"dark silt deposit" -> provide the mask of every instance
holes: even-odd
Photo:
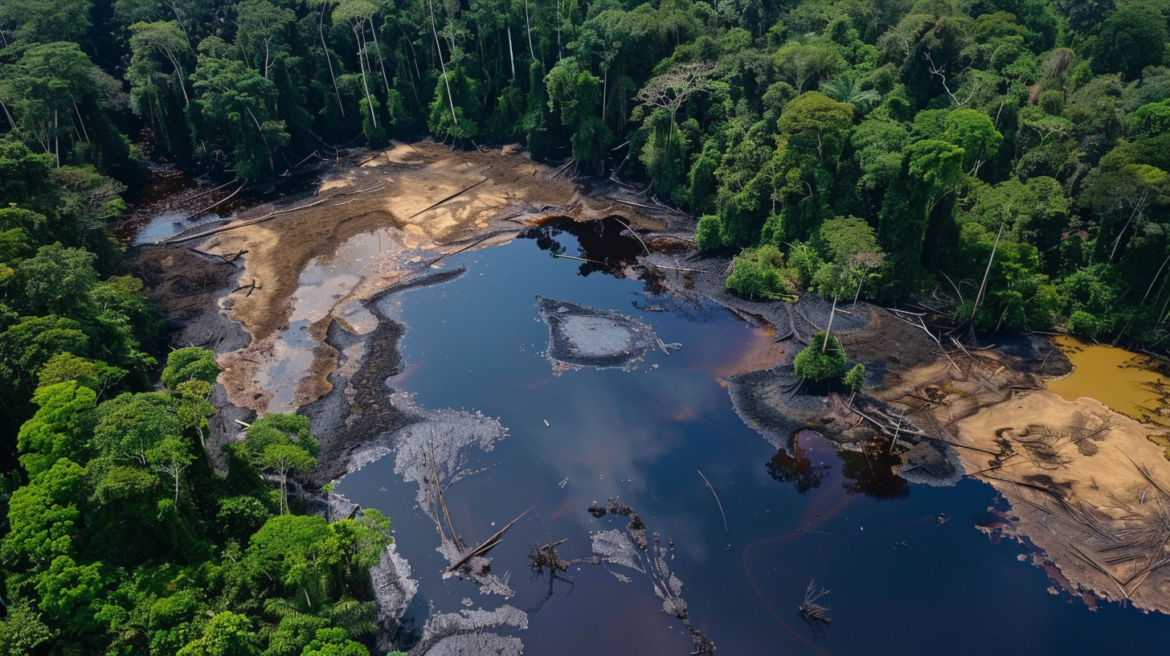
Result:
[[[644,359],[647,352],[661,345],[663,352],[682,348],[678,343],[664,344],[649,325],[618,312],[593,309],[573,303],[554,300],[536,296],[541,319],[549,326],[549,341],[547,356],[557,368],[576,368],[583,367],[633,369]]]
[[[659,251],[648,235],[656,266],[642,266],[644,248],[615,222],[553,222],[528,230],[512,243],[448,257],[427,284],[398,288],[367,304],[379,327],[361,336],[331,328],[328,343],[359,356],[362,366],[331,377],[336,390],[304,410],[351,464],[335,494],[391,516],[398,543],[375,575],[393,592],[380,601],[381,645],[420,654],[704,654],[711,644],[730,654],[983,653],[994,650],[1047,653],[1059,636],[1062,653],[1099,654],[1121,644],[1149,653],[1170,641],[1170,620],[1102,603],[1090,614],[1081,591],[1064,589],[1025,544],[992,540],[980,529],[1002,519],[1002,501],[988,484],[959,477],[948,446],[907,434],[894,457],[885,442],[866,442],[820,417],[843,414],[838,397],[786,392],[792,385],[790,364],[755,364],[789,330],[805,340],[828,319],[829,306],[820,301],[764,304],[731,299],[707,281],[722,262]],[[580,341],[581,332],[556,333],[559,315],[581,316],[606,330],[618,326],[637,368],[618,360],[549,368],[561,348],[592,354],[621,340]],[[851,360],[870,361],[872,346],[852,336],[872,319],[865,305],[835,319]],[[818,601],[832,609],[832,623],[813,629],[796,612],[813,578],[832,593]],[[859,398],[855,404],[865,412],[890,411],[877,401]],[[774,323],[775,332],[743,318]]]

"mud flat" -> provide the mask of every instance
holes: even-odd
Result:
[[[1118,410],[1136,412],[1133,404],[1110,407],[1092,398],[1076,396],[1071,400],[1047,389],[1048,385],[1064,392],[1069,380],[1083,386],[1062,346],[1036,335],[996,339],[1001,343],[980,350],[951,340],[936,329],[932,334],[910,313],[899,315],[875,309],[870,326],[841,336],[847,352],[883,374],[852,405],[836,394],[827,399],[818,429],[846,448],[886,452],[901,456],[895,471],[915,483],[924,471],[932,478],[945,478],[946,463],[957,463],[959,473],[990,483],[1011,508],[983,530],[1019,540],[1035,548],[1034,562],[1061,574],[1053,577],[1070,592],[1130,604],[1142,609],[1170,613],[1170,461],[1165,456],[1166,428],[1138,421]],[[1096,374],[1089,393],[1106,384],[1105,397],[1117,396],[1119,383],[1140,386],[1156,374],[1136,368]],[[1136,356],[1115,349],[1106,357],[1128,362]],[[1083,347],[1064,342],[1075,362]]]
[[[721,373],[740,417],[777,447],[790,450],[797,431],[813,427],[838,448],[859,452],[910,482],[950,486],[966,474],[991,483],[1013,508],[993,530],[1043,549],[1042,564],[1055,564],[1070,589],[1170,613],[1170,462],[1161,456],[1160,432],[1088,399],[1064,400],[1044,387],[1071,372],[1066,355],[1042,337],[1017,337],[981,350],[951,341],[910,312],[893,313],[864,303],[835,314],[833,325],[849,360],[867,365],[866,390],[851,402],[838,394],[796,389],[790,360],[830,318],[830,303],[803,293],[799,304],[754,302],[731,296],[723,285],[728,258],[698,254],[691,241],[694,219],[644,205],[643,199],[605,197],[618,189],[585,190],[515,151],[457,152],[425,142],[355,155],[329,165],[312,195],[285,204],[256,206],[221,225],[200,225],[160,245],[138,247],[134,257],[154,299],[175,322],[175,344],[214,347],[224,368],[213,446],[239,433],[232,420],[266,412],[300,412],[310,417],[323,445],[320,464],[310,483],[326,483],[375,458],[395,453],[418,486],[418,502],[443,533],[434,480],[449,483],[463,473],[459,455],[502,438],[506,429],[475,413],[423,410],[390,393],[404,373],[398,344],[406,328],[398,319],[402,291],[451,280],[465,272],[445,264],[451,254],[508,242],[529,225],[555,215],[583,220],[616,217],[638,233],[636,264],[614,274],[645,279],[647,285],[671,291],[682,308],[710,299],[769,331],[773,340]],[[564,361],[618,344],[618,351],[668,348],[657,340],[631,346],[632,327],[617,340],[590,316],[568,327],[595,339],[562,354]],[[481,444],[447,444],[446,434],[491,435]],[[604,315],[607,330],[618,318]]]
[[[174,346],[198,345],[214,349],[223,370],[215,401],[225,412],[214,424],[213,446],[233,438],[239,430],[232,421],[270,412],[293,412],[305,407],[324,436],[321,483],[344,473],[349,451],[392,428],[410,424],[409,417],[379,401],[382,380],[364,380],[373,372],[382,377],[398,372],[396,345],[403,328],[394,321],[394,292],[440,281],[459,273],[442,270],[444,258],[453,253],[508,242],[525,226],[548,216],[567,216],[581,220],[617,216],[630,227],[662,230],[668,224],[635,211],[633,205],[589,194],[548,167],[533,162],[514,148],[466,152],[424,142],[396,145],[384,151],[359,151],[324,166],[312,193],[251,207],[226,220],[198,224],[158,243],[136,247],[130,255],[134,268],[148,281],[148,296],[170,319]]]

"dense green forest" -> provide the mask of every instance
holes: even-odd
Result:
[[[1168,0],[241,0],[2,0],[0,14],[0,383],[4,521],[0,546],[0,654],[363,654],[373,628],[368,570],[389,540],[388,522],[375,512],[329,524],[287,494],[287,475],[313,467],[316,444],[302,418],[274,415],[259,421],[225,455],[228,474],[215,473],[204,445],[210,386],[218,370],[207,351],[160,351],[160,321],[144,303],[105,228],[125,210],[123,194],[146,180],[149,160],[237,177],[263,187],[314,155],[330,157],[340,148],[431,136],[458,149],[519,141],[539,160],[573,161],[577,173],[646,186],[648,194],[699,216],[696,240],[706,252],[737,255],[728,288],[747,297],[785,300],[808,288],[839,301],[915,297],[985,331],[1065,328],[1081,336],[1165,351],[1170,344],[1170,55],[1167,45]]]
[[[850,287],[881,300],[930,293],[956,303],[955,315],[990,330],[1068,326],[1081,336],[1162,346],[1170,300],[1166,235],[1170,130],[1170,68],[1165,67],[1168,0],[833,0],[599,1],[561,0],[373,1],[7,0],[0,9],[2,130],[59,166],[88,167],[128,186],[141,179],[147,157],[200,169],[219,168],[261,186],[306,158],[342,146],[432,135],[457,147],[519,141],[538,159],[575,159],[577,172],[651,184],[656,197],[700,215],[699,240],[704,249],[776,248],[745,255],[734,289],[778,299],[800,286],[838,297]],[[871,228],[878,249],[834,254],[824,231],[863,241]],[[994,249],[994,266],[985,284],[982,273]]]

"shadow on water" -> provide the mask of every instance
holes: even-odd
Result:
[[[829,447],[822,435],[810,430],[799,431],[793,440],[791,455],[782,449],[766,463],[768,474],[779,483],[792,484],[797,493],[804,494],[819,487],[834,470],[832,461],[826,462],[831,454],[840,461],[841,486],[850,495],[861,494],[876,500],[892,500],[904,498],[910,494],[909,483],[895,473],[894,469],[900,462],[897,456],[890,456],[886,449],[888,442],[874,442],[865,445],[862,451],[835,450]]]

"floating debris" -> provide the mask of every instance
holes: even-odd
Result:
[[[505,605],[493,611],[461,609],[458,613],[445,613],[432,616],[424,627],[421,640],[410,652],[415,656],[452,656],[458,654],[497,654],[501,656],[519,656],[524,652],[520,639],[484,632],[488,629],[505,626],[526,629],[528,624],[527,614],[513,606]]]
[[[831,592],[823,588],[818,591],[816,587],[815,579],[812,579],[807,587],[802,604],[797,609],[803,619],[816,629],[821,628],[826,624],[830,623],[831,619],[828,614],[831,609],[818,603],[819,599]]]
[[[687,603],[681,594],[683,583],[673,572],[667,563],[668,558],[673,560],[674,550],[674,540],[669,538],[667,549],[662,547],[659,533],[654,533],[651,545],[645,523],[635,510],[611,498],[605,507],[593,502],[587,510],[597,519],[609,514],[623,516],[629,519],[625,532],[615,529],[601,531],[593,535],[593,551],[599,562],[624,567],[638,572],[650,579],[656,596],[662,601],[663,611],[681,621],[691,634],[695,648],[692,656],[713,656],[716,646],[697,628],[689,620]],[[632,582],[630,577],[611,571],[614,576],[624,583]]]

